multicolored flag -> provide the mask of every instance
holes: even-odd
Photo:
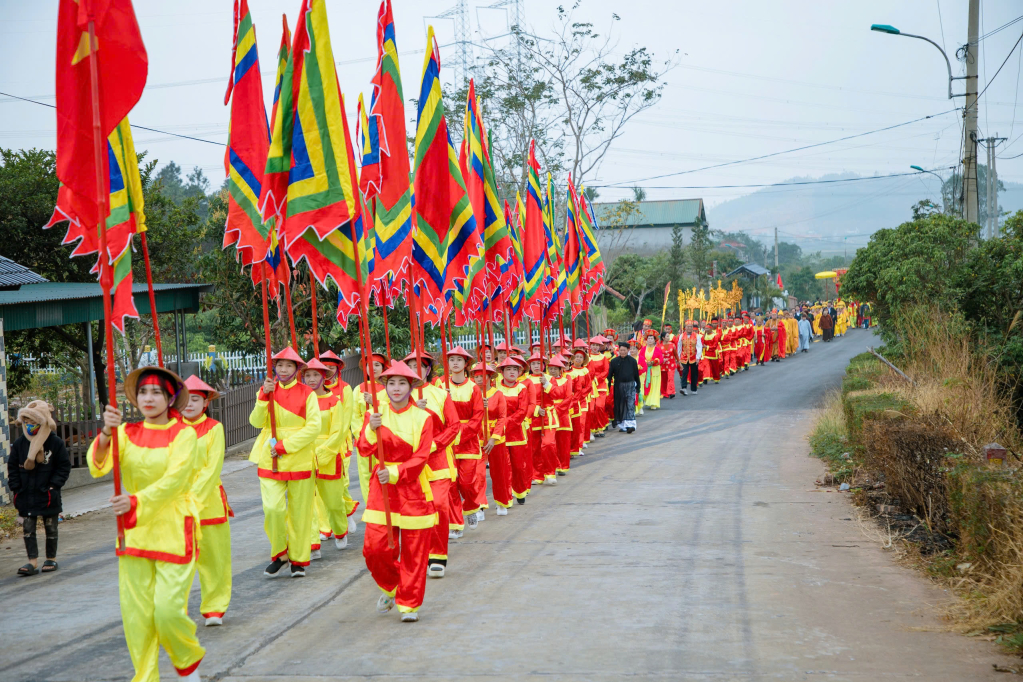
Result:
[[[550,298],[547,280],[548,271],[547,266],[548,248],[544,225],[544,208],[542,204],[539,180],[539,166],[535,153],[535,140],[531,140],[527,165],[527,174],[525,206],[519,210],[522,217],[522,229],[521,236],[523,279],[524,313],[532,319],[540,319]]]
[[[57,177],[67,189],[65,193],[66,205],[85,225],[94,229],[100,220],[106,198],[105,185],[110,173],[108,157],[101,158],[101,167],[96,169],[91,70],[94,66],[102,100],[99,107],[101,136],[105,141],[123,120],[141,96],[148,74],[148,58],[130,0],[59,0],[56,51]],[[90,24],[94,30],[95,43],[91,43],[89,33]]]
[[[278,234],[293,263],[306,256],[313,271],[322,282],[329,268],[324,258],[311,251],[308,244],[325,240],[333,232],[359,216],[354,159],[331,47],[325,0],[303,0],[291,52],[282,75],[260,201],[262,217],[266,220],[275,215],[281,218]]]
[[[582,277],[585,281],[584,288],[588,291],[594,291],[599,288],[599,284],[603,279],[605,268],[596,237],[597,226],[592,209],[585,197],[585,187],[582,187],[579,196],[579,220],[580,236],[582,244],[585,269]]]
[[[567,286],[567,282],[563,265],[562,247],[558,231],[555,227],[554,204],[554,191],[552,175],[548,171],[547,178],[547,187],[544,197],[544,228],[547,246],[547,257],[550,274],[550,285],[551,297],[545,311],[544,322],[551,322],[563,309]]]
[[[406,144],[404,101],[395,36],[395,29],[390,0],[383,0],[378,11],[377,24],[378,61],[372,83],[373,87],[370,111],[362,123],[363,135],[369,143],[371,162],[375,153],[375,164],[371,164],[370,173],[366,175],[366,145],[363,149],[363,169],[360,184],[368,202],[375,200],[374,221],[374,278],[379,279],[372,286],[389,286],[388,299],[397,296],[409,278],[409,267],[412,259],[413,203],[410,181],[410,167]]]
[[[99,254],[97,229],[86,224],[75,211],[74,203],[70,200],[72,193],[67,186],[61,186],[53,215],[44,230],[66,220],[70,224],[62,244],[76,244],[71,257],[96,254],[98,259],[91,271],[107,278],[106,282],[114,293],[112,325],[124,334],[124,318],[139,318],[132,294],[131,247],[132,234],[146,231],[141,178],[129,122],[126,117],[109,136],[107,142],[109,205],[110,212],[106,221],[107,255],[107,267],[100,267],[105,261]]]
[[[414,200],[416,217],[412,251],[412,277],[424,309],[432,306],[438,315],[447,307],[449,296],[467,276],[470,259],[478,253],[481,246],[472,209],[453,146],[448,133],[440,83],[440,61],[439,48],[431,25],[428,29],[428,44],[418,105],[418,115],[415,148]]]
[[[241,0],[235,6],[235,19],[233,61],[225,102],[231,104],[228,142],[225,157],[228,197],[228,211],[222,247],[236,246],[238,258],[243,268],[257,264],[267,258],[270,230],[263,220],[258,208],[269,141],[269,129],[265,110],[254,26],[246,0]],[[257,283],[262,279],[261,267],[253,267],[252,280]],[[276,296],[278,287],[274,286],[271,293]]]
[[[568,180],[565,249],[564,260],[568,297],[571,307],[571,315],[573,319],[583,311],[583,302],[581,281],[582,267],[578,220],[578,200],[570,174]]]

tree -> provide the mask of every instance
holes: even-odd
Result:
[[[683,286],[683,280],[685,268],[685,250],[683,229],[680,223],[672,226],[672,245],[669,257],[669,278],[677,289]]]
[[[940,208],[933,202],[929,199],[922,199],[912,206],[912,216],[914,221],[924,219],[942,212]]]
[[[964,203],[965,199],[961,174],[957,169],[948,180],[944,181],[942,188],[942,198],[945,213],[954,214],[961,216],[964,214]],[[987,179],[988,167],[983,164],[977,164],[977,189],[979,194],[978,209],[978,224],[982,225],[986,224],[988,213],[985,190]],[[997,193],[1006,191],[1002,180],[996,180],[995,205],[997,206]],[[1000,206],[996,207],[999,216],[1004,215]]]
[[[512,40],[503,48],[492,50],[476,86],[488,122],[499,178],[523,191],[529,140],[536,139],[540,163],[550,172],[570,171],[578,187],[594,174],[613,142],[622,135],[629,121],[660,101],[664,75],[677,63],[677,56],[659,64],[645,47],[632,48],[621,55],[613,25],[620,18],[612,14],[612,25],[604,36],[590,23],[577,21],[574,12],[581,4],[577,0],[568,10],[559,5],[553,35],[540,36],[531,27],[511,26]]]
[[[710,232],[706,223],[697,218],[692,229],[692,239],[688,248],[687,259],[692,269],[692,275],[698,288],[706,288],[707,284],[711,278],[712,259],[710,254],[712,243]]]
[[[626,302],[633,314],[633,322],[638,321],[644,313],[644,307],[651,311],[655,308],[659,316],[662,301],[659,297],[650,295],[656,292],[662,292],[668,281],[668,256],[663,252],[651,257],[644,257],[637,254],[624,254],[618,258],[616,270],[608,278],[608,285],[625,296]]]

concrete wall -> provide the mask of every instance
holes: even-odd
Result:
[[[620,236],[615,229],[602,229],[597,231],[597,241],[602,251],[621,248],[623,253],[637,253],[643,255],[652,255],[658,252],[670,250],[672,246],[672,227],[636,227],[625,229]],[[692,238],[692,229],[688,227],[682,227],[684,243],[688,244]]]

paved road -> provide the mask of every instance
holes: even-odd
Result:
[[[990,664],[1010,662],[988,644],[941,631],[936,606],[947,595],[900,566],[860,532],[845,497],[813,489],[822,466],[807,457],[806,433],[824,390],[838,384],[847,360],[871,341],[866,331],[855,331],[831,344],[815,343],[810,353],[746,372],[692,396],[666,401],[662,411],[641,418],[636,435],[614,434],[592,446],[555,489],[542,489],[504,518],[492,516],[452,548],[448,578],[430,582],[420,624],[401,625],[396,614],[378,617],[373,608],[379,594],[365,568],[358,545],[339,553],[330,546],[305,580],[267,580],[261,575],[267,552],[256,480],[250,468],[227,476],[224,482],[238,515],[232,524],[235,597],[223,627],[199,630],[208,655],[199,671],[216,679],[243,682],[358,679],[477,680],[578,680],[885,679],[973,680],[996,676]],[[117,608],[112,516],[102,510],[61,525],[61,570],[55,575],[0,579],[0,681],[128,680],[132,674]],[[11,576],[22,561],[21,547],[9,542],[0,547],[0,576]],[[190,613],[198,614],[198,589],[193,591]],[[163,656],[164,679],[176,677]]]

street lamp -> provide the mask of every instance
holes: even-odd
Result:
[[[871,24],[871,30],[882,33],[920,39],[932,44],[942,55],[946,62],[949,80],[948,87],[948,99],[959,96],[965,96],[965,94],[953,94],[952,89],[952,80],[966,79],[968,77],[953,77],[952,74],[950,62],[944,50],[934,41],[926,37],[912,34],[903,33],[898,29],[890,25],[884,24]]]
[[[944,179],[938,174],[936,172],[927,170],[917,165],[911,165],[910,168],[917,171],[921,173],[928,173],[933,175],[938,178],[941,183],[939,192],[942,199],[943,211],[945,202],[943,188],[944,190]]]

